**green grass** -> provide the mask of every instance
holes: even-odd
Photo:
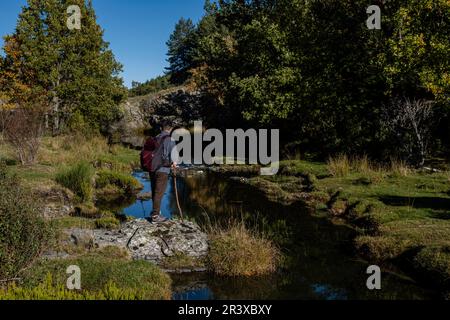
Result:
[[[131,297],[150,300],[155,300],[170,299],[171,293],[171,278],[154,265],[144,261],[131,261],[124,259],[113,259],[101,254],[88,254],[75,259],[54,260],[48,261],[41,261],[28,271],[24,278],[23,287],[31,290],[46,282],[49,273],[53,280],[53,285],[57,287],[65,286],[68,276],[66,273],[67,268],[72,265],[80,266],[81,271],[81,284],[83,292],[92,293],[101,292],[105,288],[112,285],[119,290],[127,291]]]
[[[24,182],[34,188],[38,189],[43,185],[51,185],[56,177],[61,167],[71,167],[82,161],[90,163],[98,170],[105,169],[111,169],[122,172],[128,173],[139,164],[139,151],[116,145],[108,146],[106,139],[102,137],[97,137],[87,138],[75,135],[70,136],[48,137],[43,138],[39,152],[37,164],[27,166],[20,166],[17,161],[14,166],[15,155],[11,147],[0,141],[0,154],[2,159],[7,159],[10,165],[9,169],[12,173],[16,173]]]
[[[114,301],[125,300],[145,300],[145,293],[139,290],[125,289],[119,289],[114,283],[110,282],[99,290],[93,291],[87,291],[69,290],[63,285],[54,283],[52,276],[49,273],[44,282],[39,284],[34,288],[19,287],[14,284],[6,288],[0,288],[0,300],[13,301],[34,301],[32,300],[43,301],[47,300],[54,301],[60,301],[64,300],[77,301],[95,300],[93,301],[104,300],[110,300]]]
[[[167,257],[162,261],[161,266],[166,269],[173,270],[189,269],[202,268],[205,266],[205,262],[200,259],[194,258],[182,253],[177,253],[171,257]]]
[[[63,217],[52,220],[52,223],[54,227],[58,230],[69,229],[73,228],[88,229],[95,229],[96,225],[94,219],[80,217],[76,217],[68,216],[67,217]]]
[[[419,252],[419,254],[415,257],[415,261],[419,271],[428,271],[435,283],[441,283],[443,288],[450,289],[450,262],[450,246],[431,246],[425,248]]]
[[[311,162],[299,160],[286,160],[280,162],[280,166],[279,175],[296,176],[300,175],[305,176],[309,174],[315,175],[316,177],[327,176],[329,173],[325,164],[316,162]]]
[[[435,260],[440,262],[425,261],[433,255],[428,253],[431,247],[447,248],[450,244],[450,172],[428,173],[411,169],[400,163],[394,162],[388,167],[376,166],[363,157],[358,159],[338,158],[327,164],[309,163],[302,161],[283,161],[280,170],[281,177],[257,177],[250,179],[249,183],[264,191],[273,200],[282,203],[287,199],[305,201],[313,207],[325,210],[332,216],[341,218],[361,231],[361,235],[355,239],[356,248],[371,261],[383,261],[402,258],[405,254],[422,251],[414,260],[408,259],[417,267],[431,274],[440,273],[441,284],[445,278],[450,278],[450,268],[441,267],[450,265],[450,254],[441,252]],[[292,180],[291,176],[301,177],[298,181]],[[311,179],[311,173],[317,179]]]
[[[110,230],[119,229],[120,225],[120,221],[117,218],[113,217],[104,217],[100,218],[95,221],[95,225],[97,229],[105,229]]]
[[[98,189],[107,188],[111,186],[115,186],[124,192],[129,195],[133,194],[142,189],[142,185],[138,181],[138,180],[128,174],[124,174],[120,172],[116,171],[108,170],[102,170],[97,173],[96,182],[96,188]]]
[[[117,165],[117,167],[112,169],[121,169],[129,172],[131,168],[130,166],[134,167],[138,164],[139,160],[139,151],[127,148],[117,145],[110,148],[110,152],[104,154],[99,156],[99,160]]]

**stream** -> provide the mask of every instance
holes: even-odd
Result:
[[[241,278],[228,278],[218,277],[208,273],[172,274],[174,300],[204,300],[215,299],[226,300],[230,299],[243,300],[251,299],[310,300],[338,300],[417,299],[426,300],[436,298],[436,292],[422,287],[400,272],[383,270],[382,279],[382,290],[367,290],[366,282],[369,275],[365,274],[370,263],[359,258],[352,252],[350,240],[355,233],[352,228],[330,222],[327,218],[312,214],[300,205],[285,206],[270,202],[260,193],[245,185],[214,173],[190,170],[183,179],[178,178],[177,184],[181,205],[185,215],[199,223],[227,224],[230,220],[243,221],[248,225],[262,231],[277,243],[286,257],[277,273],[263,277]],[[148,217],[152,209],[152,200],[128,203],[114,209],[126,215],[138,218]],[[162,214],[168,218],[178,214],[174,193],[173,181],[171,179],[162,203]],[[132,174],[144,185],[144,192],[150,192],[150,183],[145,173],[136,172]]]

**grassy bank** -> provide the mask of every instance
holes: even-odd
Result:
[[[126,254],[108,250],[98,250],[91,248],[89,243],[71,244],[67,239],[66,229],[71,228],[92,229],[96,228],[113,229],[118,228],[120,223],[118,217],[113,213],[96,208],[94,203],[104,197],[109,199],[132,197],[141,187],[137,180],[129,176],[132,169],[137,166],[139,159],[139,152],[119,146],[111,146],[107,144],[106,139],[99,137],[86,138],[74,135],[63,137],[47,137],[43,139],[38,160],[34,165],[22,166],[16,161],[12,150],[6,145],[0,143],[0,161],[4,164],[0,176],[0,190],[5,194],[0,201],[0,212],[6,214],[2,222],[7,223],[6,218],[19,230],[14,236],[7,233],[9,246],[0,245],[0,257],[5,258],[0,269],[0,280],[11,279],[15,281],[0,282],[0,300],[22,299],[27,300],[94,300],[103,299],[112,300],[171,299],[171,279],[161,269],[147,262],[130,261]],[[66,270],[69,265],[80,266],[82,274],[82,290],[72,292],[66,288],[67,275]],[[70,258],[45,260],[40,257],[42,252],[62,252],[68,254]],[[45,243],[41,240],[47,233],[42,226],[50,230],[51,236]],[[33,216],[24,221],[22,209]],[[54,208],[56,212],[44,214],[48,207]],[[63,206],[69,206],[72,210],[59,212]]]
[[[4,161],[8,164],[11,171],[15,173],[26,183],[35,187],[53,185],[58,173],[62,168],[74,166],[81,162],[86,162],[91,164],[95,169],[106,169],[123,172],[130,172],[133,166],[138,165],[139,157],[138,151],[133,150],[117,145],[110,146],[104,137],[94,137],[88,138],[76,135],[67,135],[69,136],[49,137],[43,137],[36,164],[29,166],[21,166],[16,159],[13,150],[7,145],[0,142],[0,160]]]
[[[359,231],[359,236],[354,241],[354,245],[358,252],[373,263],[396,262],[426,281],[431,282],[448,291],[450,286],[450,171],[415,170],[397,162],[383,166],[375,165],[365,158],[355,159],[339,156],[326,163],[317,163],[297,160],[280,162],[280,175],[272,177],[254,177],[244,181],[265,193],[268,198],[281,204],[288,204],[299,201],[303,202],[312,208],[316,214],[326,215],[330,218],[343,220]],[[233,174],[233,168],[229,168],[229,173]]]
[[[20,287],[12,286],[0,290],[0,300],[31,300],[121,300],[167,300],[171,298],[171,278],[154,265],[144,261],[130,261],[123,255],[117,254],[110,250],[105,250],[102,252],[92,253],[69,259],[41,261],[37,263],[25,273]],[[65,287],[68,276],[66,272],[69,266],[78,266],[81,271],[81,290],[70,291]]]

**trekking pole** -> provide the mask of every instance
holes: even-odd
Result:
[[[184,222],[183,213],[180,205],[178,193],[177,184],[177,172],[175,166],[173,169],[174,176],[173,174],[174,180],[174,187],[176,200],[178,209],[181,219],[182,222]]]

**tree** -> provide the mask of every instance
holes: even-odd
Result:
[[[259,126],[280,128],[284,143],[296,143],[302,150],[324,157],[335,152],[363,153],[378,157],[391,151],[383,139],[382,112],[393,96],[408,96],[412,99],[435,101],[444,121],[437,125],[439,137],[450,145],[448,126],[450,122],[450,3],[445,0],[417,0],[373,1],[383,9],[382,30],[369,30],[366,25],[368,3],[364,0],[249,0],[222,0],[213,3],[207,2],[207,11],[193,34],[193,49],[188,49],[193,58],[183,68],[189,70],[197,86],[215,101],[207,106],[216,106],[210,113],[218,114],[213,125],[220,126]]]
[[[426,158],[428,154],[428,149],[430,138],[433,115],[433,103],[428,101],[406,98],[400,99],[398,98],[393,100],[391,104],[385,109],[385,118],[384,125],[390,134],[394,136],[395,145],[399,153],[403,152],[410,162],[420,167],[424,166]]]
[[[140,83],[135,81],[132,82],[132,89],[129,90],[129,95],[133,97],[134,96],[141,96],[153,93],[170,88],[172,86],[170,82],[170,75],[165,75],[163,76],[159,76],[144,83]]]
[[[167,70],[171,77],[171,82],[175,84],[182,84],[188,77],[188,73],[189,69],[192,65],[192,54],[194,45],[193,40],[195,29],[195,27],[191,19],[187,19],[181,18],[176,25],[175,29],[167,43],[168,49],[168,61],[170,65]]]
[[[35,90],[46,96],[50,106],[48,117],[52,119],[51,128],[55,134],[60,132],[70,119],[71,115],[78,111],[93,128],[103,129],[120,115],[119,103],[124,99],[126,92],[121,79],[117,76],[121,69],[121,64],[117,63],[107,43],[103,40],[103,32],[97,24],[94,10],[90,1],[86,4],[84,0],[72,0],[69,5],[78,5],[81,10],[81,30],[69,30],[66,24],[68,16],[66,12],[69,4],[66,0],[28,0],[28,5],[24,7],[19,17],[16,29],[13,35],[6,37],[5,49],[6,53],[6,68],[11,71],[8,77],[16,77],[26,86]]]
[[[27,165],[34,164],[37,159],[38,152],[40,147],[40,142],[43,132],[43,113],[39,110],[35,108],[25,108],[15,108],[9,111],[3,111],[3,115],[5,118],[3,133],[5,141],[13,147],[19,160],[22,165]]]

